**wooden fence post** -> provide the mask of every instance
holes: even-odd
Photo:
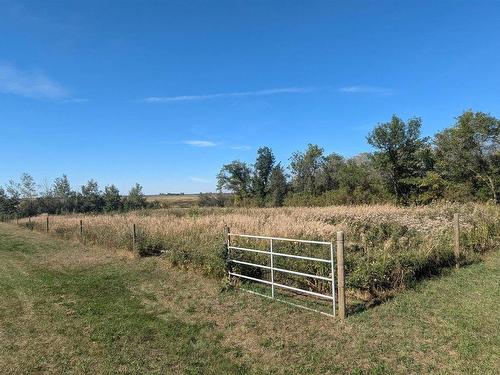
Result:
[[[83,221],[84,220],[80,219],[80,240],[83,244]]]
[[[458,270],[459,266],[460,250],[460,233],[459,214],[455,212],[453,221],[454,227],[454,249],[455,259],[456,263],[455,266]]]
[[[17,214],[16,217],[16,225],[19,225],[19,219]]]
[[[229,250],[230,242],[230,237],[229,232],[230,234],[230,228],[225,223],[224,228],[224,236],[225,256],[225,262],[226,272],[230,272],[231,271],[229,258],[230,260],[230,248]]]
[[[338,304],[339,316],[341,320],[345,319],[346,315],[345,287],[345,279],[344,256],[344,235],[343,231],[337,231],[337,267],[338,299]]]
[[[46,219],[46,232],[49,233],[49,216],[47,216]]]
[[[135,251],[136,249],[136,225],[134,222],[133,226],[133,230],[132,234],[133,240],[133,249],[131,250]]]

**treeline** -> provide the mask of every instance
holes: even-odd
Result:
[[[4,187],[0,186],[0,218],[6,218],[34,216],[41,213],[55,214],[74,213],[93,213],[123,211],[145,208],[152,204],[147,202],[141,185],[135,184],[123,198],[115,185],[105,186],[104,190],[100,189],[96,181],[90,180],[77,191],[72,190],[70,183],[66,175],[55,179],[51,185],[47,184],[42,187],[38,187],[31,175],[24,173],[18,182],[11,180]]]
[[[229,192],[233,194],[232,204],[255,206],[358,204],[393,202],[400,204],[428,204],[439,200],[454,201],[493,201],[499,204],[500,169],[499,120],[487,113],[467,111],[456,118],[456,123],[438,133],[432,138],[421,136],[422,122],[420,118],[412,118],[406,122],[394,115],[389,122],[378,124],[367,136],[368,143],[376,149],[373,153],[363,153],[349,159],[335,153],[326,155],[323,148],[310,143],[305,151],[294,153],[290,158],[287,169],[277,162],[269,146],[258,149],[256,161],[253,165],[237,160],[223,166],[217,177],[219,194],[201,194],[200,205],[225,205],[229,202],[222,192]]]

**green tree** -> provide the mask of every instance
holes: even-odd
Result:
[[[55,198],[59,204],[59,212],[70,212],[74,207],[75,193],[71,189],[70,183],[66,175],[64,175],[55,179],[52,188],[53,194]]]
[[[420,193],[417,202],[421,204],[427,204],[438,201],[444,198],[446,186],[446,182],[443,178],[438,172],[434,171],[428,171],[424,177],[420,181]]]
[[[0,186],[0,219],[3,219],[9,216],[10,216],[9,207],[9,199],[4,189]]]
[[[54,180],[53,187],[52,189],[56,197],[62,199],[69,197],[71,193],[71,188],[70,183],[66,175],[62,175],[62,177],[59,177]]]
[[[290,168],[292,177],[291,182],[292,188],[294,192],[316,195],[321,192],[321,175],[325,160],[324,154],[324,150],[318,146],[313,144],[309,144],[305,152],[295,152],[290,159]]]
[[[23,173],[21,176],[21,180],[19,185],[19,189],[21,200],[19,209],[22,216],[32,216],[37,214],[38,209],[36,200],[37,194],[36,184],[32,176],[27,173]]]
[[[37,197],[36,184],[32,176],[27,173],[23,173],[21,176],[20,190],[21,198],[26,199],[34,199]]]
[[[9,208],[9,212],[11,212],[11,214],[18,213],[19,213],[20,197],[20,185],[16,182],[12,180],[9,180],[8,184],[6,185],[6,189],[5,189],[8,197],[8,201],[7,203]]]
[[[81,187],[81,193],[78,198],[79,208],[82,212],[98,212],[102,211],[103,205],[102,193],[99,189],[98,184],[95,180],[91,179],[86,184]]]
[[[58,212],[61,204],[57,200],[54,195],[53,187],[48,183],[46,178],[43,183],[40,185],[40,189],[39,196],[37,200],[38,207],[40,212],[44,212],[49,214],[53,214]]]
[[[380,174],[372,164],[369,154],[361,154],[347,160],[340,166],[338,174],[339,185],[336,204],[367,204],[386,200],[385,190]]]
[[[373,160],[382,173],[386,181],[388,187],[394,196],[397,202],[405,204],[409,202],[412,194],[417,193],[419,183],[417,179],[423,177],[427,171],[429,160],[429,148],[427,138],[421,138],[421,127],[422,123],[420,118],[413,118],[405,122],[396,116],[394,114],[390,122],[379,124],[367,137],[369,144],[378,149],[373,156]]]
[[[237,203],[251,196],[251,168],[245,163],[237,160],[223,166],[217,176],[217,188],[219,192],[226,191],[233,193],[235,198],[236,203]]]
[[[288,188],[287,183],[285,172],[282,166],[279,164],[272,168],[270,175],[269,182],[269,201],[271,205],[277,207],[282,206],[286,196]]]
[[[254,165],[254,171],[252,181],[253,192],[260,202],[260,204],[264,204],[269,188],[270,177],[274,166],[275,159],[274,155],[272,151],[269,147],[262,147],[258,149],[256,161]]]
[[[473,112],[469,110],[457,118],[455,125],[436,134],[434,142],[436,146],[436,169],[448,183],[447,189],[451,194],[455,198],[476,196],[480,198],[483,196],[493,199],[496,203],[500,203],[500,195],[499,191],[500,181],[500,120],[488,114],[481,112]]]
[[[324,160],[321,165],[322,169],[319,175],[317,183],[317,189],[319,192],[323,192],[331,190],[335,190],[339,188],[339,173],[345,163],[344,159],[340,154],[332,153],[324,158]]]
[[[143,189],[141,185],[137,183],[130,189],[130,190],[125,200],[125,207],[130,210],[142,209],[146,207],[147,203],[146,198],[142,190]]]
[[[113,184],[109,186],[105,186],[103,197],[104,209],[107,212],[118,211],[122,209],[122,200],[118,188]]]

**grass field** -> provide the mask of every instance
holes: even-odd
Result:
[[[175,207],[192,207],[197,205],[199,200],[199,194],[163,194],[161,195],[147,195],[145,199],[149,202],[158,202],[160,206],[164,208]]]
[[[423,282],[379,306],[351,316],[345,323],[245,293],[236,289],[223,290],[220,280],[205,277],[196,271],[172,267],[169,260],[162,257],[136,258],[128,251],[98,247],[86,247],[7,224],[0,224],[0,373],[183,373],[187,374],[264,373],[354,373],[397,373],[496,374],[500,371],[500,317],[498,313],[500,297],[500,257],[497,251],[484,256],[484,261],[456,270],[447,270],[444,275]]]
[[[437,274],[455,264],[453,249],[453,213],[459,213],[461,225],[461,256],[459,261],[464,264],[478,261],[485,252],[498,248],[500,241],[500,208],[494,205],[471,204],[463,205],[444,204],[435,206],[415,207],[396,207],[391,205],[281,208],[204,208],[149,210],[107,215],[76,215],[56,216],[50,217],[50,231],[52,235],[68,239],[79,239],[79,222],[83,219],[83,239],[85,243],[117,249],[132,249],[132,225],[136,224],[138,236],[137,249],[142,255],[153,254],[164,249],[172,264],[190,268],[194,267],[209,276],[221,278],[226,274],[223,241],[224,225],[228,225],[232,232],[329,241],[335,240],[336,232],[340,230],[345,231],[346,243],[346,279],[349,295],[348,302],[356,302],[351,308],[358,308],[360,301],[370,305],[413,285],[420,280]],[[303,246],[274,242],[276,251],[330,258],[329,247]],[[328,276],[329,267],[319,268],[314,264],[292,260],[278,259],[275,266]],[[328,282],[309,283],[303,278],[279,274],[279,281],[326,294],[330,294]],[[27,224],[26,219],[20,222],[40,231],[45,231],[46,217],[37,217]],[[265,255],[240,255],[241,260],[266,264],[268,260]],[[238,242],[242,246],[266,250],[269,245],[266,241]],[[266,271],[258,273],[253,269],[242,269],[243,273],[270,279]]]

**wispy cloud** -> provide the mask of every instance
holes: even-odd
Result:
[[[315,88],[293,87],[285,87],[287,88],[264,89],[265,90],[236,92],[195,95],[172,96],[162,97],[154,96],[143,99],[144,102],[151,103],[169,103],[176,102],[199,101],[223,98],[241,97],[262,96],[267,96],[281,94],[297,94],[310,92],[315,90]]]
[[[247,145],[233,145],[228,147],[233,150],[248,151],[252,149],[252,147]]]
[[[203,148],[204,147],[213,147],[217,146],[217,143],[211,141],[201,140],[185,140],[187,141],[182,141],[183,144],[190,145],[190,146]]]
[[[188,178],[192,181],[202,183],[208,184],[214,182],[211,180],[199,177],[192,176],[192,177]]]
[[[393,89],[375,86],[361,85],[355,85],[353,86],[348,86],[340,88],[339,91],[344,93],[363,94],[391,95],[395,93]]]
[[[23,71],[11,65],[0,63],[0,93],[16,95],[32,98],[40,99],[61,100],[69,98],[69,92],[63,86],[47,77],[47,76],[40,72]]]
[[[67,99],[64,99],[63,102],[66,103],[84,103],[89,102],[89,99],[83,98],[71,98]]]

